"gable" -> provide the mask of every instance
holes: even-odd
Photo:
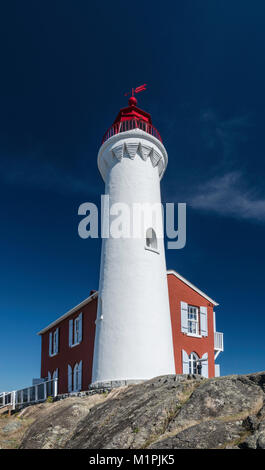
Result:
[[[218,306],[219,304],[202,291],[174,270],[167,270],[167,277],[171,276],[175,276],[175,278],[177,278],[179,282],[183,284],[199,295],[205,299],[209,302],[213,304],[213,306]]]
[[[58,318],[53,322],[39,332],[38,331],[38,335],[42,335],[48,331],[49,330],[53,328],[60,323],[72,315],[76,313],[82,309],[89,303],[98,297],[98,293],[96,290],[95,292],[79,304]]]

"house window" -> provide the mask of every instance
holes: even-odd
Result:
[[[58,328],[54,331],[49,333],[49,356],[51,357],[59,353],[59,328]]]
[[[74,344],[79,343],[79,333],[80,329],[79,326],[80,322],[80,318],[78,316],[74,321]]]
[[[74,367],[73,380],[73,389],[74,391],[78,391],[78,386],[79,370],[79,366],[77,363]]]
[[[198,337],[208,337],[208,318],[207,307],[203,306],[197,307],[193,305],[188,305],[188,302],[180,301],[181,319],[181,332],[188,335]]]
[[[150,228],[148,228],[146,232],[146,243],[145,248],[148,250],[153,251],[157,253],[159,253],[158,250],[157,237],[155,232],[154,229]]]
[[[54,379],[58,379],[58,369],[57,369],[53,372],[52,377],[53,381]]]
[[[188,305],[188,333],[194,334],[197,335],[199,334],[199,329],[198,312],[198,308],[193,306]]]
[[[70,365],[68,363],[68,392],[71,393],[73,389],[72,378],[72,369]]]
[[[82,361],[78,362],[80,363],[76,363],[73,369],[73,374],[71,370],[70,372],[69,370],[70,366],[68,366],[68,374],[71,373],[68,376],[68,390],[76,392],[81,390],[82,388]]]
[[[72,347],[77,345],[81,343],[82,339],[82,313],[81,313],[73,320],[74,319],[69,320],[69,346]]]
[[[196,353],[192,352],[189,356],[189,374],[197,374],[201,375],[202,367],[198,357]]]
[[[52,386],[52,394],[54,397],[55,393],[55,391],[56,389],[58,393],[58,384],[59,383],[55,384],[55,379],[58,379],[58,368],[53,372],[52,379],[53,379]]]
[[[47,391],[47,393],[50,397],[51,395],[54,396],[55,392],[55,387],[54,380],[57,379],[58,379],[58,367],[57,369],[53,371],[53,373],[52,374],[49,370],[48,373]]]

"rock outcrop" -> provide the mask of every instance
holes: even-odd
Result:
[[[31,420],[20,444],[20,448],[118,449],[123,448],[139,449],[148,448],[156,449],[235,448],[265,448],[265,371],[261,373],[237,376],[229,376],[211,379],[204,379],[199,376],[179,375],[161,376],[140,384],[118,388],[108,393],[84,397],[72,397],[52,403],[29,407],[21,417],[21,421]]]

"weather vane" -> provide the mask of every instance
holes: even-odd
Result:
[[[133,87],[131,91],[131,92],[128,92],[124,94],[124,96],[128,96],[131,93],[131,96],[134,96],[134,93],[138,93],[142,91],[146,90],[146,84],[144,84],[134,89]]]

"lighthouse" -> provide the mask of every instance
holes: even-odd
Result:
[[[144,217],[141,233],[137,237],[133,235],[131,226],[121,236],[116,237],[111,233],[102,240],[100,275],[92,376],[92,387],[136,383],[156,376],[175,373],[173,347],[163,233],[163,214],[160,206],[153,223],[153,217]],[[136,208],[142,205],[149,208],[161,205],[160,181],[165,171],[168,159],[166,150],[159,133],[153,125],[150,114],[139,108],[135,96],[131,96],[127,107],[120,110],[113,124],[105,134],[98,155],[98,167],[105,184],[105,195],[110,207],[104,207],[104,219],[109,215],[110,225],[115,216],[111,214],[111,207],[122,205],[127,207],[129,215],[128,225]]]

